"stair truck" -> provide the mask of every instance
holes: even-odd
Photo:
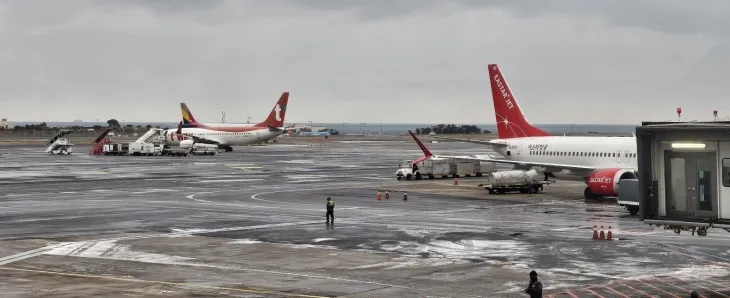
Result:
[[[72,130],[62,129],[50,140],[46,144],[48,148],[44,152],[51,154],[71,154],[73,151],[73,144],[65,136],[73,132]]]
[[[518,191],[521,193],[537,193],[543,190],[543,185],[549,183],[549,181],[540,181],[541,176],[534,169],[529,171],[521,170],[515,170],[494,172],[487,175],[487,183],[478,185],[489,191],[490,194],[502,194],[508,192]]]

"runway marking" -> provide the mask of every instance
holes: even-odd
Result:
[[[61,243],[55,245],[47,246],[19,253],[6,257],[0,258],[0,265],[4,265],[19,261],[37,256],[43,254],[47,251],[69,245],[68,243]]]
[[[182,283],[159,281],[137,279],[116,277],[92,275],[84,274],[68,273],[35,269],[29,269],[13,267],[0,267],[0,269],[7,270],[28,272],[81,278],[90,278],[106,280],[111,280],[129,282],[165,285],[179,287],[193,287],[218,290],[259,294],[272,294],[290,297],[324,298],[328,298],[328,296],[322,296],[299,294],[251,288],[240,288],[216,286],[199,285],[187,283]]]

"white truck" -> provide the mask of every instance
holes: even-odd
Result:
[[[128,149],[128,153],[131,155],[140,156],[142,155],[147,156],[152,156],[156,154],[156,152],[154,144],[150,143],[129,143]]]
[[[215,155],[218,151],[218,145],[199,143],[194,143],[192,147],[191,149],[190,147],[190,153],[194,155]]]
[[[536,193],[543,190],[543,184],[549,183],[546,181],[540,181],[541,176],[534,170],[524,171],[526,170],[512,170],[510,171],[503,171],[490,173],[487,177],[488,182],[485,184],[479,184],[489,191],[490,194],[501,194],[507,192],[518,191],[521,193]]]
[[[475,176],[479,177],[482,176],[480,160],[463,160],[433,157],[428,159],[421,161],[416,164],[416,170],[414,174],[414,167],[408,165],[413,161],[404,161],[399,164],[399,168],[396,172],[396,176],[397,180],[409,180],[413,179],[420,180],[425,176],[432,180],[436,177],[442,178],[467,176],[465,177]]]

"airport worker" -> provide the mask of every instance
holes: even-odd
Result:
[[[536,271],[532,270],[529,274],[530,278],[530,282],[528,286],[529,287],[525,289],[525,292],[529,294],[531,298],[542,298],[542,285],[540,281],[538,280]]]
[[[334,223],[334,215],[333,215],[335,203],[332,201],[331,197],[327,197],[326,212],[326,216],[327,220],[326,223],[330,223],[330,216],[331,218],[331,222]]]

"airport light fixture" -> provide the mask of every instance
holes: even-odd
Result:
[[[672,143],[671,146],[672,148],[681,149],[704,149],[706,146],[706,144],[702,143]]]

